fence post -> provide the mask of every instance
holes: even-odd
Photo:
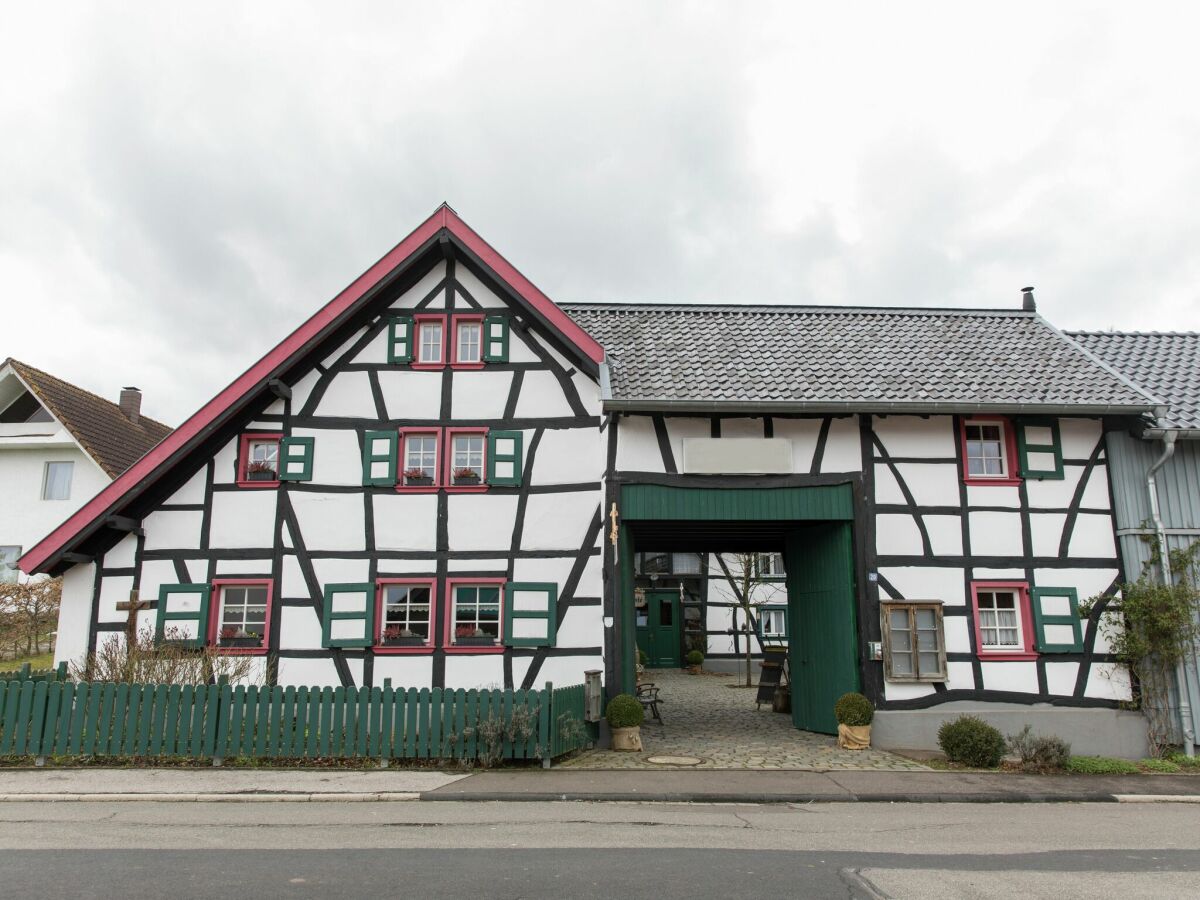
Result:
[[[543,753],[542,765],[543,769],[549,769],[551,765],[553,750],[555,720],[553,704],[554,692],[553,683],[548,680],[545,684],[545,700],[542,706],[541,718],[544,725],[543,732],[545,742]]]
[[[24,681],[29,680],[31,673],[31,663],[24,663],[20,668],[18,676],[18,681]]]
[[[60,662],[56,668],[56,680],[60,682],[64,682],[67,680],[68,670],[68,664],[66,660]]]

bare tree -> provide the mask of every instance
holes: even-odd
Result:
[[[0,643],[5,653],[14,656],[34,656],[53,648],[51,633],[57,622],[62,586],[61,578],[50,579],[42,578],[19,583],[0,584]]]
[[[745,624],[745,646],[744,651],[745,683],[748,688],[753,686],[752,671],[753,637],[757,632],[758,610],[767,599],[763,590],[768,584],[758,560],[759,553],[736,553],[732,554],[716,554],[717,561],[744,616]]]

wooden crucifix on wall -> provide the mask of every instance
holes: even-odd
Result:
[[[129,601],[121,601],[116,604],[117,611],[127,611],[125,631],[127,646],[131,646],[136,641],[137,629],[137,619],[139,611],[147,607],[148,603],[140,600],[138,588],[130,591]]]

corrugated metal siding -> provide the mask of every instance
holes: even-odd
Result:
[[[728,489],[671,487],[660,485],[625,485],[621,491],[621,518],[628,521],[661,519],[674,520],[739,521],[853,520],[853,496],[850,484],[789,488],[744,488]]]

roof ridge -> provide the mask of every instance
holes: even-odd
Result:
[[[1000,308],[880,306],[844,306],[828,304],[729,304],[707,303],[659,303],[640,301],[636,302],[565,302],[557,304],[566,311],[573,311],[589,309],[617,312],[635,311],[648,312],[675,312],[784,313],[802,311],[817,311],[829,313],[909,314],[914,315],[999,315],[1017,317],[1030,317],[1036,314],[1022,309]]]
[[[85,395],[90,398],[120,411],[120,405],[102,396],[44,371],[10,356],[4,363],[30,371],[41,377],[45,378]],[[147,421],[158,427],[169,430],[173,430],[170,426],[146,415],[139,414],[139,418]],[[127,419],[132,427],[141,427],[139,423],[135,423]]]
[[[1100,336],[1127,336],[1131,337],[1158,336],[1200,337],[1200,331],[1189,331],[1169,330],[1165,331],[1153,330],[1146,331],[1138,330],[1129,331],[1107,330],[1070,330],[1063,333],[1073,336],[1077,335]]]

